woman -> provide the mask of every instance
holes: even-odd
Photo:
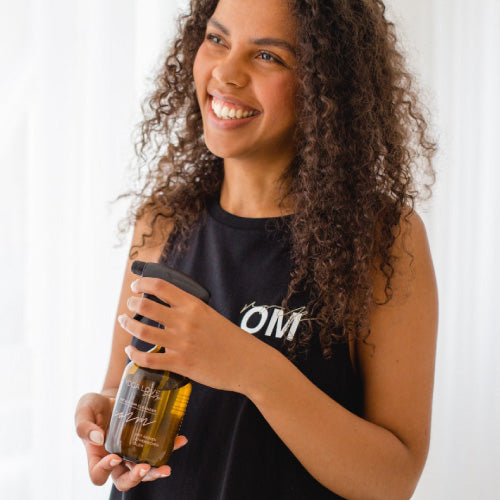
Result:
[[[411,498],[425,463],[429,444],[437,320],[437,290],[424,224],[414,210],[416,171],[421,163],[433,182],[432,156],[435,152],[394,35],[381,0],[193,0],[191,13],[184,17],[180,35],[157,80],[157,88],[149,102],[152,113],[143,123],[139,152],[150,161],[144,184],[130,213],[136,224],[119,303],[110,362],[102,393],[82,396],[76,412],[77,431],[86,446],[92,482],[102,485],[111,474],[114,484],[112,498],[170,499],[323,498]],[[170,464],[155,469],[146,464],[129,464],[103,450],[104,435],[127,356],[141,366],[169,370],[190,377],[194,386],[181,430],[185,436],[178,436]],[[209,306],[161,280],[132,276],[129,266],[134,259],[163,262],[192,276],[213,293]],[[131,319],[136,312],[166,326],[162,330]],[[145,292],[159,296],[171,309],[140,297]],[[166,353],[144,353],[152,343],[166,347]]]

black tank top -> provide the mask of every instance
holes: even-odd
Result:
[[[309,474],[269,425],[252,401],[240,393],[217,390],[192,381],[192,391],[180,433],[188,438],[188,444],[173,453],[168,463],[172,469],[171,476],[151,482],[142,483],[128,492],[119,492],[113,487],[110,499],[147,500],[216,500],[337,499],[341,498],[324,487]],[[283,218],[252,219],[235,216],[223,210],[217,200],[209,202],[207,213],[193,230],[188,240],[187,250],[182,252],[172,251],[164,262],[194,278],[211,292],[210,306],[254,336],[285,353],[286,343],[296,334],[307,315],[305,296],[293,296],[288,312],[280,307],[287,290],[291,267],[289,233]],[[309,352],[294,360],[294,364],[317,386],[341,405],[360,416],[361,410],[361,384],[352,369],[348,345],[344,343],[335,344],[332,359],[323,359],[316,334],[312,340]],[[134,338],[133,343],[144,351],[151,346]],[[307,423],[302,432],[308,432]]]

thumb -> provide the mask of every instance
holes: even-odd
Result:
[[[81,406],[78,410],[75,416],[76,431],[78,436],[83,440],[98,445],[104,445],[104,430],[95,423],[95,416],[93,410],[87,406]]]
[[[110,399],[101,395],[91,393],[83,396],[78,403],[75,415],[75,421],[76,431],[79,437],[85,441],[95,444],[100,445],[104,444],[104,428],[107,426],[110,414]]]

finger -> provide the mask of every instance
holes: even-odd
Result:
[[[149,277],[142,277],[132,282],[131,287],[132,291],[136,293],[148,293],[154,295],[166,303],[173,307],[176,307],[184,303],[189,300],[200,300],[181,289],[173,284],[162,279]]]
[[[76,427],[77,435],[83,440],[91,443],[95,445],[104,445],[104,431],[94,423],[89,421],[83,421],[83,420],[78,423]]]
[[[187,444],[188,440],[185,436],[181,435],[177,435],[179,436],[176,436],[173,449],[176,450],[183,446],[184,446]]]
[[[147,297],[140,297],[132,296],[127,299],[127,306],[130,311],[150,319],[160,324],[162,327],[169,322],[169,313],[171,308],[158,303]]]
[[[116,487],[119,491],[126,491],[140,483],[144,478],[151,468],[151,466],[147,464],[132,464],[130,471],[126,468],[122,467],[118,470],[112,472],[113,481]]]
[[[131,345],[127,345],[124,349],[129,359],[139,366],[146,367],[151,369],[172,371],[180,375],[184,375],[184,366],[180,361],[179,357],[176,351],[169,349],[165,353],[143,352]]]
[[[158,468],[153,468],[148,472],[147,473],[142,480],[142,482],[146,482],[151,481],[162,478],[165,478],[171,475],[171,469],[170,467],[165,465]]]
[[[119,467],[123,467],[122,465],[122,458],[115,454],[111,454],[101,458],[97,456],[89,456],[89,474],[91,479],[94,484],[99,485],[103,485],[107,480],[109,476],[113,471]]]
[[[88,393],[83,396],[78,403],[75,413],[75,424],[78,435],[84,439],[87,438],[91,430],[98,430],[101,432],[108,425],[114,403],[114,398],[95,393]],[[89,423],[93,429],[88,429]]]
[[[95,413],[91,407],[87,406],[82,406],[78,411],[75,417],[76,431],[78,436],[85,441],[98,445],[103,445],[104,441],[104,431],[95,422],[96,420]]]
[[[125,314],[118,316],[118,320],[123,329],[130,334],[139,339],[152,344],[167,347],[168,341],[172,338],[166,334],[165,330],[142,322],[132,318]]]

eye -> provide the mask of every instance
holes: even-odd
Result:
[[[267,62],[271,62],[281,64],[279,65],[284,65],[284,63],[279,59],[275,56],[268,52],[263,51],[259,53],[259,57],[263,60]]]
[[[210,41],[215,44],[219,45],[222,44],[223,40],[218,36],[214,34],[210,33],[206,35],[206,40]]]

